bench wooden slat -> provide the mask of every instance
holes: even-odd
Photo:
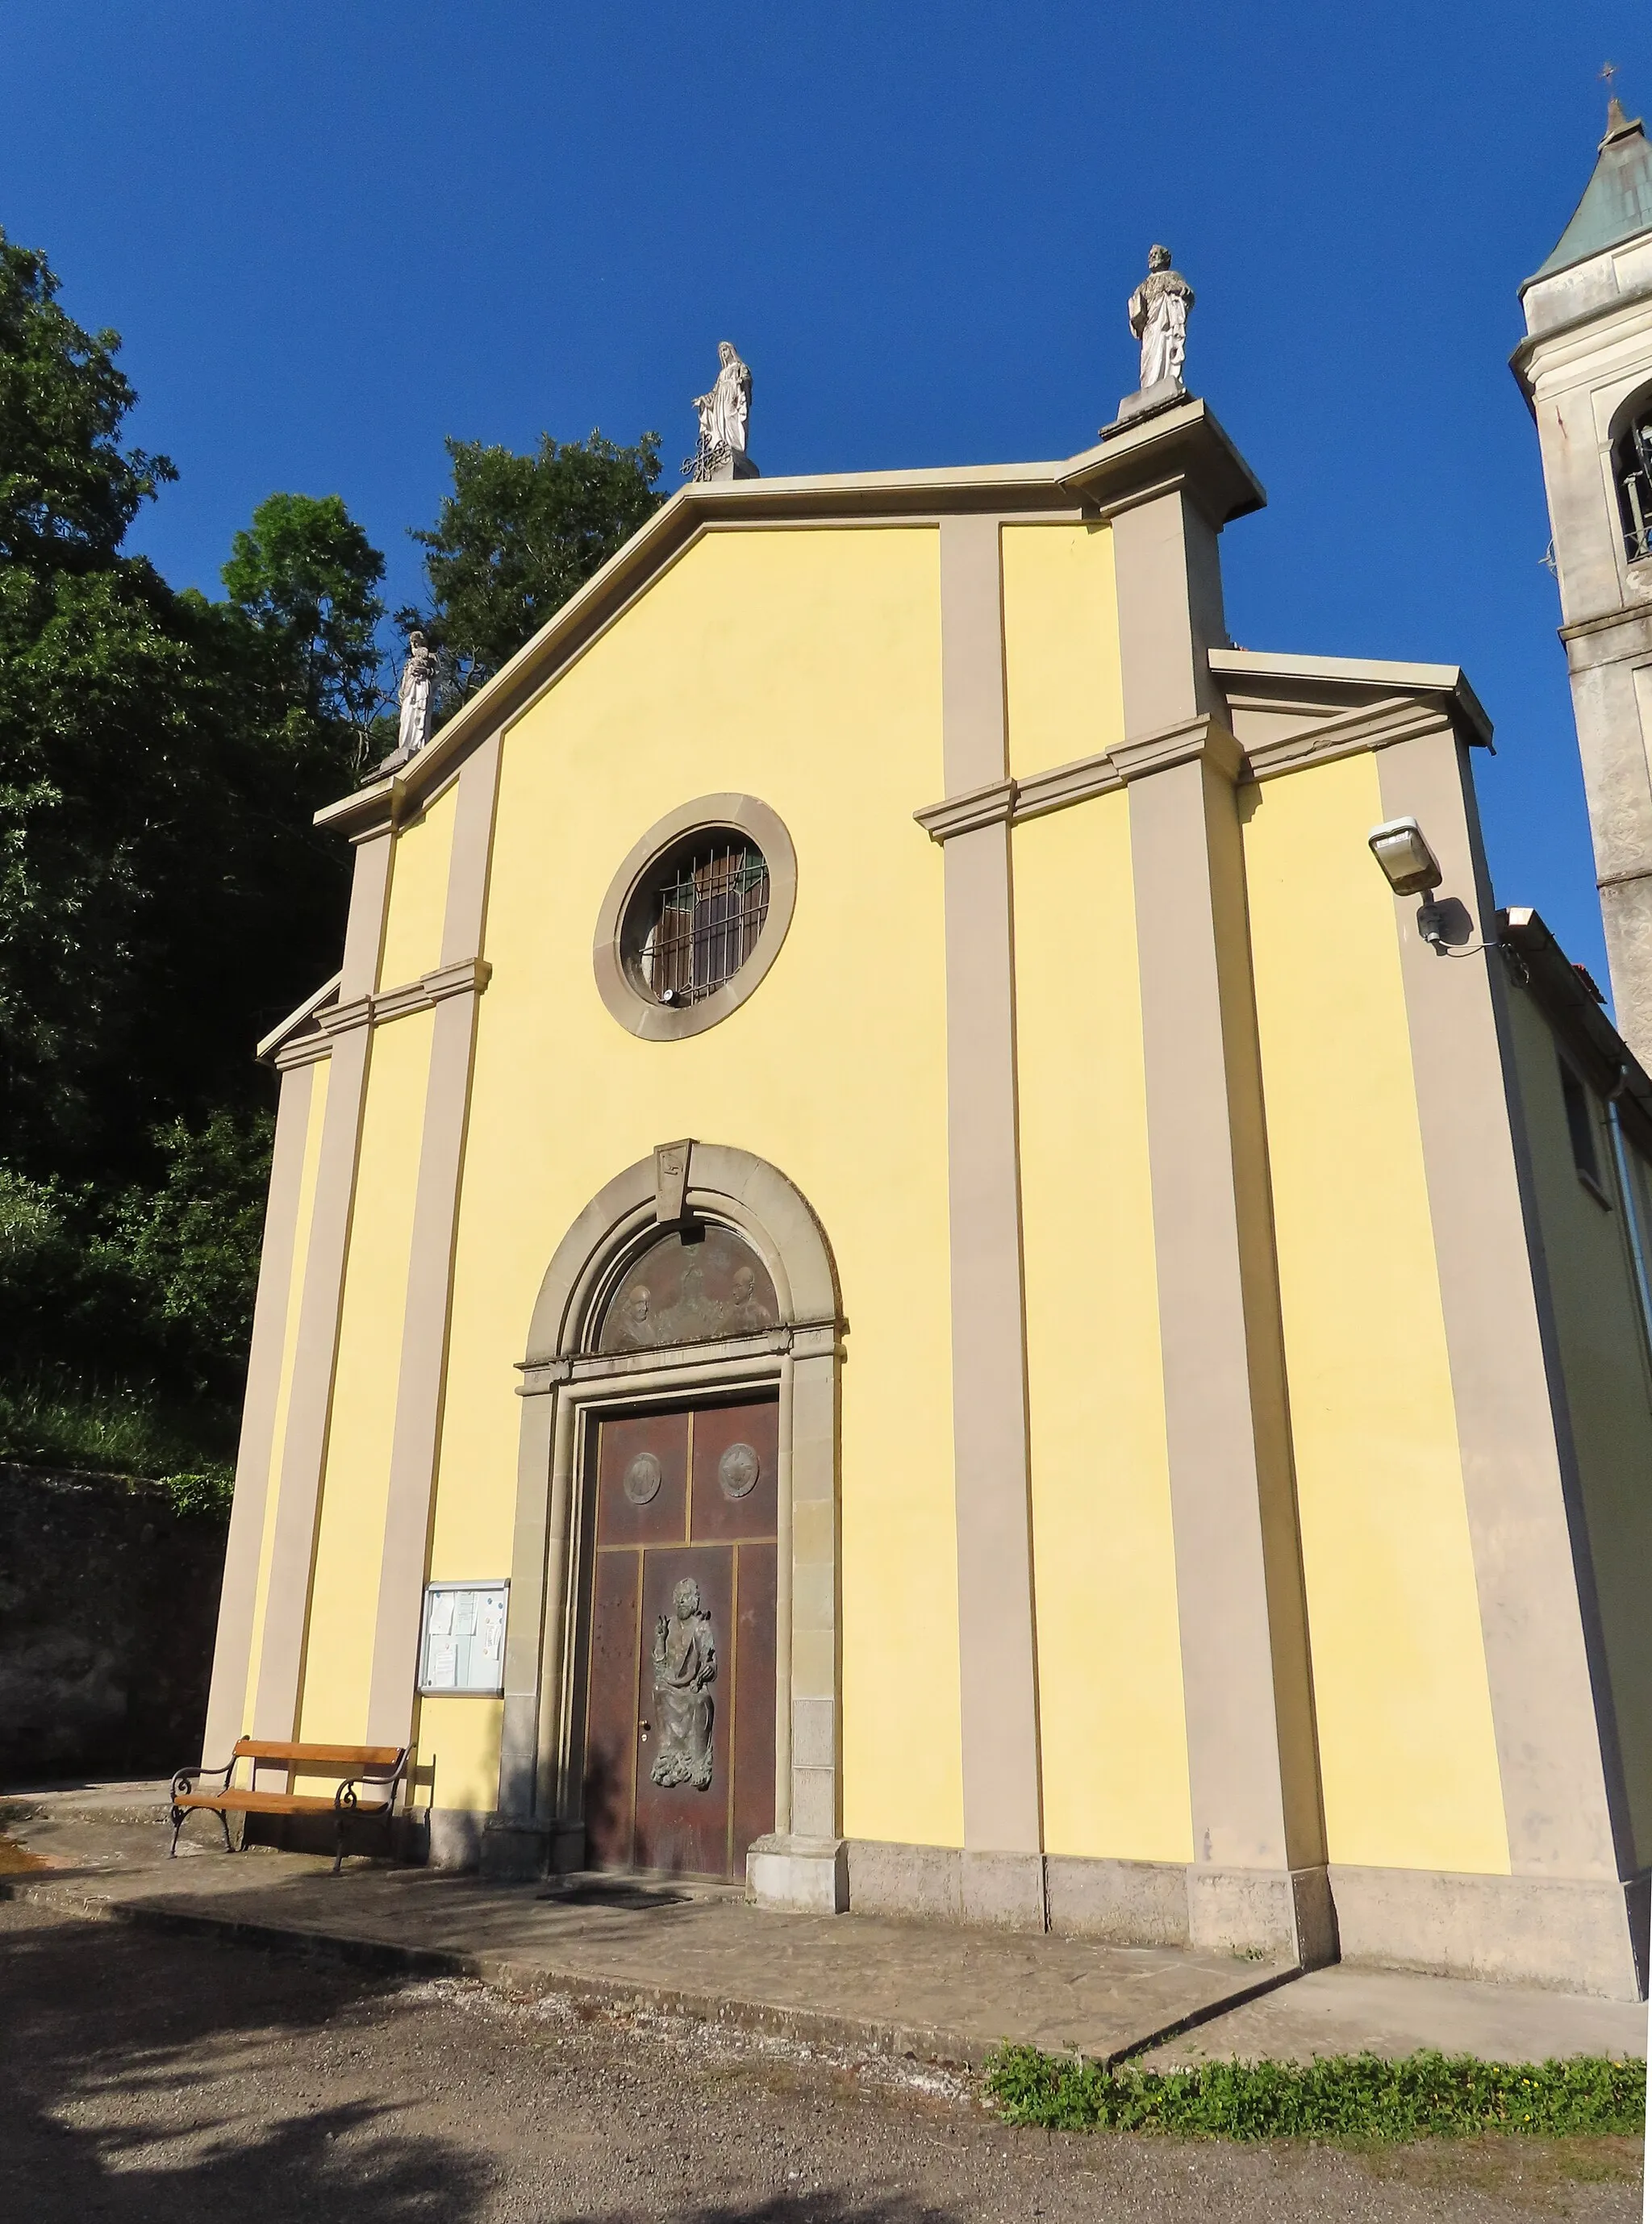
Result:
[[[226,1851],[231,1850],[229,1815],[333,1815],[337,1842],[333,1874],[343,1867],[346,1820],[353,1816],[393,1818],[396,1785],[404,1783],[412,1748],[340,1745],[243,1738],[237,1739],[227,1769],[184,1770],[176,1776],[171,1806],[173,1855],[186,1814],[197,1810],[218,1815],[224,1834]],[[243,1760],[251,1763],[255,1781],[257,1764],[266,1762],[285,1767],[289,1775],[334,1779],[337,1789],[331,1796],[238,1788],[232,1781],[236,1768]],[[224,1778],[221,1787],[194,1789],[202,1776]],[[343,1796],[358,1784],[381,1795],[375,1798]]]
[[[307,1764],[313,1764],[316,1771],[323,1772],[335,1768],[393,1768],[401,1760],[401,1747],[312,1744],[243,1739],[236,1741],[235,1757],[290,1764],[304,1773]]]
[[[290,1794],[231,1789],[224,1792],[180,1794],[173,1804],[179,1809],[255,1813],[318,1812],[334,1814],[335,1800],[330,1797]],[[360,1800],[345,1812],[356,1814],[382,1813],[388,1810],[388,1801]]]

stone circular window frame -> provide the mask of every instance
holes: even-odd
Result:
[[[779,815],[760,799],[738,793],[704,795],[680,806],[655,823],[630,851],[609,885],[600,910],[592,951],[596,988],[608,1011],[627,1031],[646,1041],[675,1041],[698,1034],[726,1018],[749,997],[767,974],[784,943],[796,907],[797,862],[791,838]],[[627,972],[621,949],[621,930],[634,900],[664,854],[696,833],[725,829],[745,834],[757,845],[768,869],[770,894],[767,913],[754,951],[727,982],[693,1003],[679,1007],[659,1004],[639,991]]]

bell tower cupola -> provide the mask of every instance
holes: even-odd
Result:
[[[1520,290],[1527,330],[1512,364],[1537,425],[1562,620],[1618,1027],[1643,1063],[1652,1063],[1652,143],[1613,95],[1593,174],[1554,250]]]

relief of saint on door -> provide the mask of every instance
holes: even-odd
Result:
[[[772,1398],[603,1419],[596,1429],[595,1544],[588,1657],[584,1803],[588,1861],[594,1866],[739,1879],[751,1841],[773,1829],[775,1773],[775,1654],[778,1407]]]

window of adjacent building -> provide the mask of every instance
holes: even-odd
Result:
[[[1652,558],[1652,395],[1642,395],[1630,412],[1629,422],[1614,443],[1613,459],[1627,560],[1636,562]]]
[[[1601,1175],[1597,1143],[1595,1118],[1589,1092],[1581,1079],[1563,1058],[1559,1065],[1564,1106],[1573,1162],[1579,1178],[1603,1202],[1607,1195]]]
[[[770,873],[763,854],[749,838],[732,830],[711,830],[677,845],[650,874],[633,900],[623,936],[638,986],[656,1002],[672,1007],[693,1005],[730,980],[753,953],[768,914]]]

